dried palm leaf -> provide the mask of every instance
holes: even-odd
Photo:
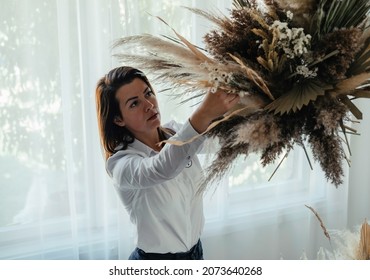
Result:
[[[351,94],[354,98],[354,99],[359,98],[370,98],[370,91],[368,90],[355,90],[355,92]]]
[[[348,70],[348,74],[353,76],[366,72],[370,71],[370,37],[369,34],[367,39],[366,41],[365,39],[364,46],[357,54],[351,66]]]
[[[346,144],[350,155],[352,155],[351,149],[349,143],[349,141],[347,135],[347,126],[344,125],[343,120],[340,120],[340,126],[345,137],[345,142]]]
[[[331,86],[320,82],[316,80],[310,80],[301,83],[297,83],[291,90],[266,106],[265,109],[276,114],[281,114],[281,115],[292,112],[296,112],[304,106],[308,105],[310,101],[315,101],[318,96],[323,96],[327,90],[331,88]]]
[[[354,103],[350,101],[350,99],[346,96],[341,96],[340,99],[340,101],[344,103],[355,117],[358,119],[362,119],[363,117],[362,113]]]
[[[337,95],[348,94],[349,94],[357,88],[366,82],[370,79],[370,72],[368,73],[365,72],[341,81],[337,83],[334,90]]]
[[[367,17],[369,9],[369,0],[361,0],[355,1],[349,0],[333,1],[329,2],[329,0],[319,0],[317,10],[313,18],[311,28],[311,34],[315,35],[317,38],[321,38],[322,35],[327,34],[331,32],[335,29],[357,27],[364,23]]]

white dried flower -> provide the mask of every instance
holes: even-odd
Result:
[[[287,22],[281,22],[276,20],[269,29],[274,29],[277,31],[278,39],[278,45],[284,52],[287,56],[289,58],[299,57],[308,52],[308,48],[311,42],[311,35],[305,35],[303,28],[294,28],[290,29]]]
[[[211,93],[216,93],[217,91],[217,87],[211,87],[210,90]]]
[[[202,66],[209,70],[208,77],[208,82],[212,87],[217,89],[220,85],[221,84],[226,84],[230,83],[230,80],[232,80],[232,73],[229,73],[220,69],[216,67],[208,67],[210,66],[206,64],[202,64]]]
[[[311,70],[305,65],[301,65],[296,67],[296,73],[305,77],[306,78],[313,78],[317,76],[318,67],[312,70]]]
[[[249,95],[249,93],[245,91],[240,91],[239,90],[238,95],[242,98],[245,96]]]
[[[293,18],[293,13],[291,11],[287,11],[286,14],[287,18],[290,20],[294,19]]]

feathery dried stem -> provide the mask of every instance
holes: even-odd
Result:
[[[306,207],[312,211],[315,216],[318,220],[325,236],[327,237],[330,243],[331,246],[331,241],[330,236],[321,218],[316,210],[310,206],[306,205],[304,206]]]

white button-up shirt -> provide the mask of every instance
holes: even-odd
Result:
[[[202,194],[196,193],[202,178],[202,169],[196,154],[205,138],[201,136],[190,143],[180,146],[166,144],[159,153],[155,151],[137,139],[124,150],[119,150],[107,160],[107,170],[120,197],[130,216],[131,220],[137,227],[137,247],[149,253],[168,253],[185,252],[195,245],[200,237],[204,225],[203,204]],[[164,126],[178,132],[170,139],[186,141],[198,134],[193,128],[188,120],[180,130],[174,121]]]

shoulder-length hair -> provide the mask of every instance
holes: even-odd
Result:
[[[135,140],[134,135],[125,127],[118,126],[114,121],[117,116],[122,117],[119,106],[119,103],[116,97],[116,91],[122,86],[131,83],[136,78],[138,78],[145,82],[154,94],[154,91],[148,79],[143,72],[132,67],[122,66],[111,70],[104,77],[100,78],[97,84],[95,93],[98,125],[100,137],[100,141],[105,153],[105,158],[107,159],[117,151],[117,147],[121,145],[120,150],[127,149],[127,146]],[[161,127],[160,127],[158,132],[161,140],[164,140],[165,134],[169,132]]]

